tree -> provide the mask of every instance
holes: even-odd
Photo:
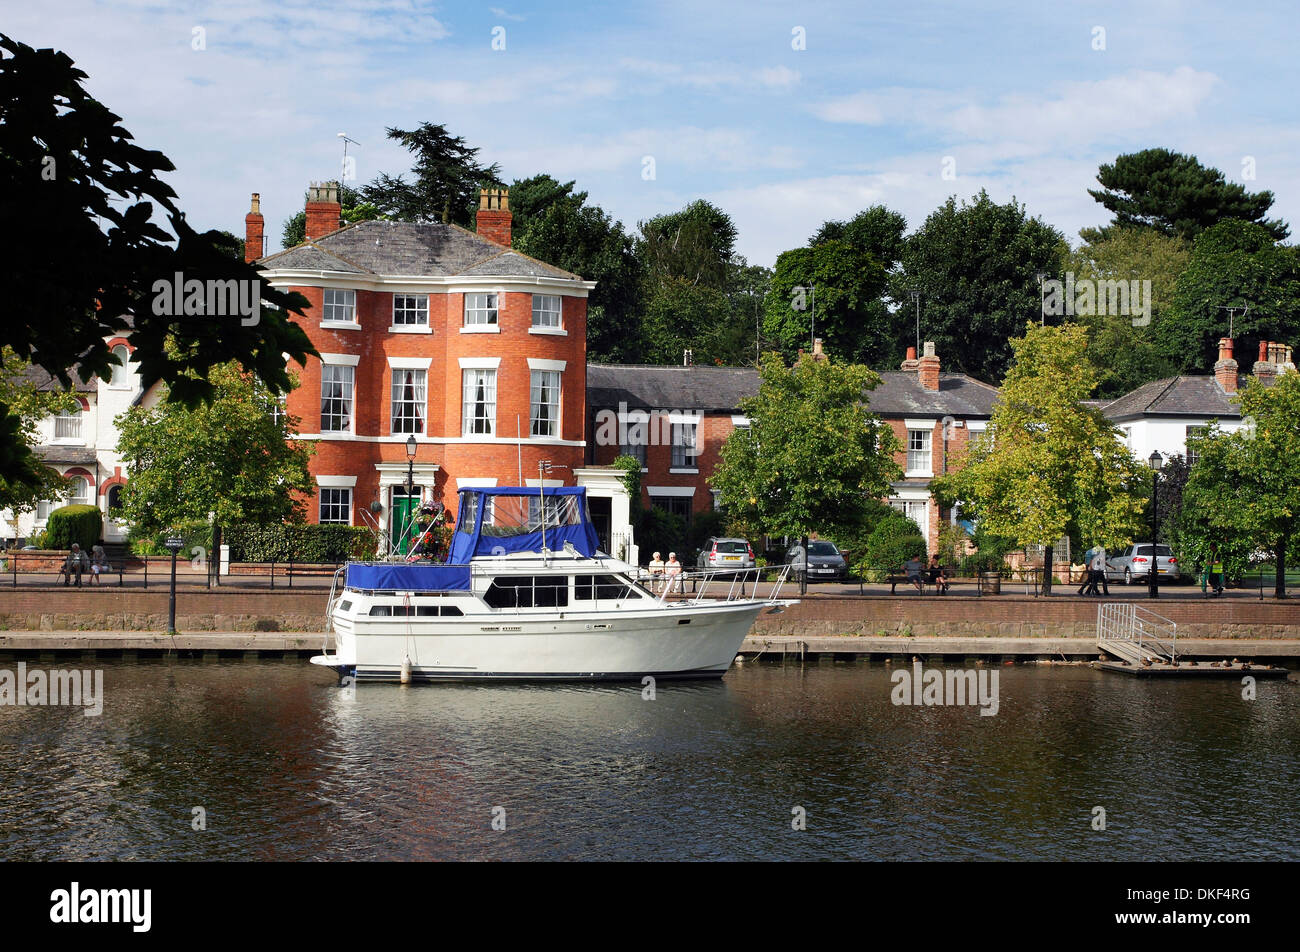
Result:
[[[730,514],[772,536],[850,533],[875,512],[873,502],[890,494],[892,481],[902,476],[892,455],[901,448],[890,427],[869,411],[868,393],[880,384],[880,377],[866,367],[806,358],[789,367],[776,353],[767,353],[761,362],[759,394],[741,401],[741,412],[749,417],[751,426],[734,430],[722,447],[720,464],[708,482],[720,492],[720,503]]]
[[[212,402],[192,408],[166,402],[147,408],[139,404],[118,417],[119,434],[118,451],[129,466],[130,478],[122,493],[122,516],[137,537],[154,536],[161,532],[205,525],[209,511],[215,513],[217,525],[302,521],[303,504],[294,494],[312,494],[315,489],[307,466],[315,446],[291,439],[299,421],[286,415],[275,396],[253,376],[228,363],[213,368],[209,375],[215,393]]]
[[[1183,493],[1183,534],[1203,560],[1212,542],[1233,562],[1242,565],[1252,552],[1263,549],[1272,553],[1275,563],[1275,598],[1286,598],[1285,570],[1300,503],[1300,374],[1285,373],[1271,387],[1253,378],[1239,394],[1241,412],[1248,425],[1228,434],[1215,425],[1207,435],[1194,439],[1197,458]]]
[[[1300,330],[1300,248],[1276,244],[1267,229],[1259,225],[1229,219],[1207,228],[1196,238],[1187,267],[1180,276],[1171,303],[1152,324],[1153,341],[1158,352],[1182,372],[1209,372],[1217,355],[1216,340],[1229,335],[1229,316],[1222,307],[1238,308],[1232,322],[1232,335],[1239,341],[1238,354],[1249,355],[1249,345],[1260,340],[1291,340]]]
[[[620,224],[597,206],[576,205],[567,198],[528,213],[523,231],[515,230],[514,249],[598,283],[588,298],[587,325],[587,357],[593,361],[630,362],[642,359],[639,307],[643,270],[634,250],[634,242]]]
[[[1029,218],[1022,206],[1013,201],[1004,205],[995,204],[983,189],[972,202],[958,206],[954,197],[930,215],[918,231],[908,238],[903,252],[901,273],[891,277],[890,296],[897,301],[908,301],[910,291],[920,291],[922,338],[933,341],[946,364],[990,383],[1003,378],[1011,357],[1009,341],[1028,318],[1040,319],[1041,302],[1037,271],[1059,274],[1068,247],[1062,234],[1037,218]]]
[[[1288,236],[1289,228],[1284,221],[1263,219],[1275,199],[1271,191],[1248,193],[1242,185],[1227,182],[1221,171],[1201,165],[1195,157],[1163,148],[1154,148],[1118,156],[1114,163],[1100,165],[1097,178],[1102,190],[1089,189],[1089,194],[1115,215],[1108,229],[1084,229],[1080,235],[1087,241],[1095,241],[1114,228],[1149,227],[1171,236],[1192,240],[1203,230],[1224,219],[1237,219],[1258,223],[1278,242]]]
[[[931,490],[945,504],[960,502],[988,533],[1013,539],[1020,546],[1041,544],[1045,547],[1044,594],[1051,594],[1052,548],[1061,536],[1118,549],[1143,529],[1142,513],[1147,496],[1140,468],[1099,408],[1082,404],[1096,387],[1096,372],[1085,356],[1088,332],[1077,324],[1043,328],[1030,322],[1023,337],[1011,341],[1015,359],[995,403],[987,435],[969,444],[957,470],[932,481]]]
[[[885,270],[869,253],[838,239],[829,239],[810,247],[785,251],[778,257],[765,307],[764,328],[788,356],[809,345],[813,333],[824,340],[828,348],[850,362],[870,364],[891,363],[899,353],[890,315],[881,298],[887,283]]]
[[[407,183],[402,175],[394,176],[382,173],[359,190],[362,199],[379,210],[380,214],[395,221],[420,222],[436,221],[468,227],[472,226],[481,188],[502,186],[499,165],[482,166],[477,160],[479,149],[469,147],[463,138],[452,136],[443,125],[422,122],[415,130],[387,129],[387,138],[398,142],[414,155],[413,182]]]
[[[588,197],[588,192],[574,192],[576,182],[561,183],[549,174],[539,174],[526,179],[515,179],[510,186],[509,201],[512,217],[512,227],[515,233],[521,234],[526,232],[531,224],[556,205],[562,205],[574,211],[583,207]]]
[[[0,474],[0,511],[11,510],[14,515],[34,509],[39,501],[61,498],[66,493],[67,481],[53,469],[47,466],[29,450],[40,442],[37,427],[41,420],[57,413],[72,410],[78,405],[71,393],[63,389],[40,388],[27,373],[29,366],[8,347],[0,349],[0,406],[7,407],[16,427],[13,437],[24,450],[24,467],[15,479]],[[0,438],[0,452],[5,442]]]
[[[1142,315],[1103,313],[1077,318],[1089,328],[1088,356],[1098,371],[1098,397],[1116,398],[1149,381],[1174,374],[1177,368],[1158,350],[1153,326],[1167,317],[1178,281],[1190,260],[1191,244],[1182,238],[1166,236],[1153,228],[1114,229],[1105,236],[1070,253],[1066,270],[1073,273],[1076,285],[1083,281],[1109,281],[1138,282],[1143,306],[1150,311]],[[1143,283],[1149,281],[1150,295],[1148,301]]]
[[[305,313],[306,299],[262,284],[258,269],[230,256],[217,232],[196,233],[186,222],[173,190],[157,177],[175,168],[162,153],[139,147],[117,117],[82,88],[86,76],[65,53],[34,49],[0,34],[0,184],[10,222],[22,222],[22,241],[11,242],[0,260],[0,278],[6,287],[23,289],[9,300],[0,339],[19,359],[43,368],[69,388],[74,371],[81,379],[110,376],[116,361],[106,343],[112,336],[130,334],[142,387],[165,381],[171,398],[190,405],[213,396],[207,369],[236,359],[278,394],[291,386],[285,356],[302,363],[315,351],[303,330],[288,317]],[[32,491],[37,462],[24,442],[22,424],[7,405],[0,405],[0,477],[14,493]],[[253,315],[213,315],[217,288],[252,288]],[[183,294],[185,314],[163,305]],[[153,221],[156,211],[167,221],[170,233]],[[179,273],[185,285],[172,287]]]
[[[737,234],[737,230],[730,216],[712,204],[702,199],[691,203],[678,212],[660,215],[638,224],[642,237],[638,245],[638,252],[652,284],[677,280],[722,290],[727,284]]]
[[[847,221],[827,220],[808,242],[811,247],[829,240],[844,241],[856,248],[869,254],[887,271],[892,271],[898,264],[902,255],[907,227],[906,217],[882,205],[872,205]]]

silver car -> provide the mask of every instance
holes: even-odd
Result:
[[[698,567],[702,569],[734,568],[747,569],[755,567],[755,558],[752,547],[745,539],[737,538],[709,537],[706,541],[697,558]]]
[[[1148,543],[1137,543],[1127,547],[1117,554],[1108,558],[1106,565],[1106,578],[1111,581],[1121,580],[1126,584],[1132,584],[1137,580],[1148,581],[1152,565],[1152,545]],[[1180,578],[1180,567],[1169,546],[1160,544],[1156,548],[1157,573],[1159,578],[1177,582]]]

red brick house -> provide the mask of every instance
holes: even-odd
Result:
[[[450,224],[368,221],[341,227],[337,184],[311,187],[306,205],[306,240],[298,246],[259,259],[264,226],[256,193],[246,220],[246,259],[259,263],[269,284],[305,295],[311,306],[301,324],[322,357],[299,371],[299,385],[287,396],[286,411],[300,419],[299,437],[318,441],[311,467],[318,491],[308,505],[308,521],[378,525],[389,533],[420,498],[456,507],[456,489],[469,485],[495,485],[538,484],[540,460],[553,461],[547,484],[573,484],[584,461],[586,308],[593,283],[511,249],[511,218],[506,191],[483,191],[475,233]],[[414,493],[407,494],[408,438],[415,437]]]
[[[623,366],[592,364],[588,368],[588,460],[605,466],[624,453],[643,459],[643,505],[659,506],[688,518],[717,506],[716,495],[706,481],[717,465],[722,444],[735,427],[749,423],[737,408],[741,399],[758,393],[759,378],[756,369],[700,366]],[[881,372],[882,384],[868,395],[870,409],[889,424],[905,449],[895,456],[905,475],[894,484],[888,502],[915,520],[927,539],[931,551],[937,551],[940,522],[953,519],[953,513],[941,509],[930,493],[929,480],[948,471],[949,463],[963,450],[971,433],[986,429],[998,388],[960,373],[943,373],[932,343],[927,342],[919,360],[911,348],[899,371]]]

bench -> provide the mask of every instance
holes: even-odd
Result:
[[[912,586],[912,579],[905,574],[889,574],[886,579],[889,583],[891,587],[891,595],[896,595],[896,586],[902,582]],[[924,574],[919,577],[921,583],[921,587],[918,594],[924,594],[925,587],[929,584]]]

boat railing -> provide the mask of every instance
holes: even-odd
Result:
[[[345,563],[335,571],[331,584],[330,595],[328,600],[323,633],[322,654],[328,655],[328,642],[330,634],[333,630],[333,615],[337,600],[343,595],[339,590],[341,578],[346,578],[347,567]]]
[[[662,604],[671,595],[687,595],[686,588],[690,585],[691,602],[716,601],[759,600],[775,604],[792,568],[791,563],[778,566],[739,568],[713,568],[679,573],[650,576],[649,586]],[[776,571],[776,575],[767,598],[761,598],[760,587],[764,585],[763,574]],[[752,587],[753,595],[748,594],[747,587]]]

